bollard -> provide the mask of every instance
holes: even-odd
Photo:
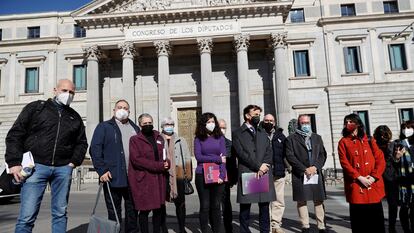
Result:
[[[81,189],[81,169],[83,168],[79,167],[77,169],[77,191],[80,191]]]

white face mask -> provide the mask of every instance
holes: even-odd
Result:
[[[213,131],[215,128],[215,123],[208,123],[206,124],[206,128],[209,132],[213,132]]]
[[[405,128],[407,129],[403,129],[402,132],[407,138],[412,136],[414,132],[414,129],[412,128]]]
[[[57,102],[61,104],[69,106],[73,100],[74,96],[68,92],[63,92],[59,94],[56,97]]]
[[[225,129],[221,129],[222,134],[225,135],[226,134],[226,130]]]
[[[120,121],[127,119],[129,114],[128,111],[127,111],[124,109],[118,109],[117,111],[116,109],[115,115],[116,119],[118,119]]]

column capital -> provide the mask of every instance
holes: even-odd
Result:
[[[234,37],[234,45],[236,49],[237,52],[242,51],[247,51],[250,43],[249,44],[250,36],[247,34],[239,34]]]
[[[135,49],[134,44],[131,42],[124,42],[126,43],[119,44],[118,47],[120,49],[122,57],[125,58],[134,58],[135,55],[137,55],[137,53]]]
[[[203,38],[197,38],[198,49],[199,49],[200,54],[205,53],[211,53],[213,45],[212,38],[208,38],[207,37]]]
[[[157,40],[159,41],[154,41],[154,46],[155,46],[158,57],[161,56],[169,56],[171,53],[171,46],[169,41],[167,40]]]
[[[86,55],[87,60],[98,60],[100,59],[102,54],[98,46],[97,45],[93,45],[87,48],[84,48],[84,53],[85,51]]]
[[[271,43],[274,49],[278,48],[282,48],[286,46],[287,32],[282,32],[280,33],[272,33],[271,36]]]

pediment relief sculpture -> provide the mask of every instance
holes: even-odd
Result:
[[[119,13],[138,12],[156,10],[176,9],[181,8],[199,7],[220,6],[231,5],[246,4],[254,2],[272,2],[272,0],[263,1],[253,0],[135,0],[131,1],[125,1],[125,3],[116,7],[107,13]]]

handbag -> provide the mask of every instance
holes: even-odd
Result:
[[[115,206],[113,201],[108,182],[106,186],[107,187],[112,206],[115,212],[116,221],[110,220],[106,218],[100,217],[95,215],[95,211],[100,197],[100,194],[102,190],[104,184],[102,182],[99,187],[97,195],[95,204],[90,218],[88,226],[87,233],[119,233],[120,231],[120,224]]]
[[[184,172],[184,193],[185,195],[189,195],[194,193],[194,189],[190,181],[187,179],[186,174],[186,168],[184,161],[182,148],[181,143],[180,141],[180,147],[182,163]]]

